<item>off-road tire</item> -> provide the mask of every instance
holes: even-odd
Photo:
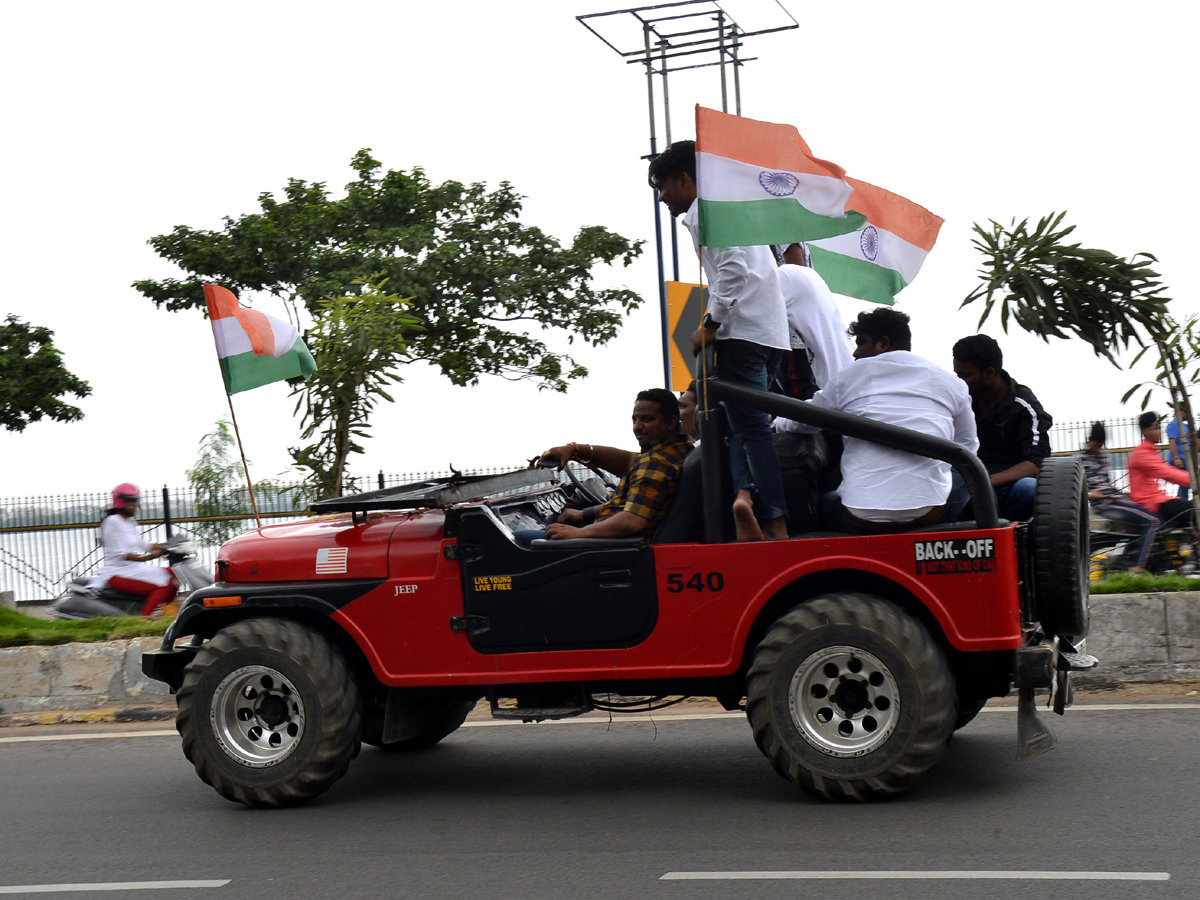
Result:
[[[357,684],[341,653],[324,636],[307,626],[284,619],[264,617],[244,620],[224,628],[204,644],[186,669],[178,695],[177,728],[183,739],[183,750],[202,780],[227,799],[253,807],[299,805],[325,791],[344,774],[358,752],[361,723]]]
[[[778,773],[807,793],[830,800],[873,800],[905,790],[936,763],[951,736],[956,717],[955,682],[942,651],[921,624],[886,599],[864,594],[844,592],[819,596],[791,610],[776,622],[756,649],[747,679],[747,713],[756,742]],[[870,701],[856,711],[854,699]],[[824,713],[832,713],[828,722],[821,721]],[[836,685],[830,692],[824,683]]]
[[[449,704],[443,708],[420,713],[420,726],[421,732],[415,736],[391,743],[383,743],[382,738],[383,715],[381,710],[377,715],[370,715],[364,720],[362,738],[363,743],[390,752],[413,752],[427,749],[435,745],[455,731],[464,723],[468,715],[475,708],[476,700]]]
[[[1090,624],[1089,596],[1091,559],[1090,548],[1090,524],[1084,468],[1081,461],[1073,457],[1047,457],[1041,465],[1035,492],[1035,513],[1030,525],[1030,537],[1033,553],[1035,612],[1044,632],[1049,636],[1059,635],[1075,641],[1086,637]]]

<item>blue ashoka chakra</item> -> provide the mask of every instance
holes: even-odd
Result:
[[[779,172],[764,172],[759,175],[759,181],[763,188],[770,194],[777,197],[783,197],[793,195],[799,184],[799,179],[789,173]]]
[[[865,258],[870,261],[875,261],[879,250],[879,237],[877,229],[873,225],[868,225],[862,232],[860,238],[860,244],[862,252]]]

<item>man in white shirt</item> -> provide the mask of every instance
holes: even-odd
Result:
[[[848,331],[856,340],[855,362],[837,375],[809,402],[953,441],[974,452],[979,447],[969,393],[959,377],[912,353],[908,316],[887,306],[860,313]],[[841,464],[843,480],[839,490],[822,497],[821,515],[827,527],[849,533],[892,533],[916,527],[952,521],[970,499],[964,483],[947,463],[847,437]],[[783,419],[776,425],[783,430],[811,431],[816,429]]]
[[[789,349],[787,315],[779,287],[777,263],[769,246],[725,247],[699,247],[699,205],[697,201],[695,146],[693,141],[677,141],[650,163],[649,181],[672,216],[683,216],[683,224],[691,234],[709,283],[709,305],[701,327],[692,335],[693,351],[698,354],[709,342],[716,341],[716,374],[720,379],[765,391],[777,373],[785,351]],[[768,414],[733,404],[725,404],[730,426],[730,462],[736,497],[733,508],[738,540],[786,539],[785,517],[787,510],[780,467]],[[757,492],[763,515],[761,527],[753,512],[753,491]]]
[[[847,339],[845,326],[832,293],[820,275],[811,267],[803,243],[773,248],[780,265],[778,273],[788,319],[790,345],[795,369],[802,369],[800,354],[806,359],[817,390],[821,389],[836,375],[853,361],[851,346]]]

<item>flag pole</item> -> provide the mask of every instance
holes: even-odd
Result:
[[[227,392],[227,397],[233,425],[246,478],[250,497],[256,521],[257,527],[261,529],[262,524],[246,459],[235,414],[231,395]]]

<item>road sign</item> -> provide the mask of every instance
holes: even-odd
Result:
[[[708,288],[701,285],[669,281],[665,283],[667,290],[668,325],[671,336],[670,352],[671,360],[671,389],[682,393],[694,378],[695,358],[692,352],[691,335],[699,327],[708,302]]]

